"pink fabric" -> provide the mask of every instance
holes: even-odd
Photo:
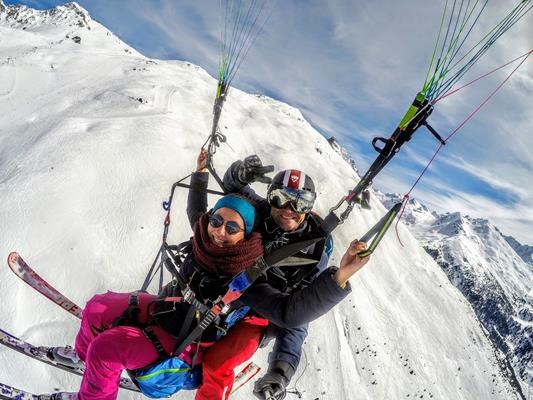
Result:
[[[202,367],[203,379],[203,383],[196,392],[195,400],[227,400],[230,395],[235,377],[234,372],[235,368],[250,358],[256,351],[268,325],[268,320],[254,316],[250,316],[239,322],[233,327],[229,331],[227,335],[217,342],[205,353]]]
[[[143,367],[157,360],[159,356],[152,343],[147,339],[139,328],[126,326],[112,327],[113,321],[122,314],[128,305],[129,293],[120,293],[108,292],[104,294],[95,295],[87,304],[83,312],[81,326],[77,336],[75,344],[76,351],[80,358],[85,361],[86,367],[78,396],[80,400],[115,400],[117,396],[121,372],[125,369],[135,369]],[[166,351],[170,352],[175,344],[175,339],[159,327],[153,326],[154,331]],[[139,293],[139,302],[141,310],[139,320],[144,323],[147,319],[147,306],[156,296],[144,293]]]

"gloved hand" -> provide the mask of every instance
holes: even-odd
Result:
[[[254,389],[254,394],[258,399],[265,400],[283,400],[286,396],[286,385],[288,384],[288,380],[284,376],[277,372],[271,371],[266,374],[255,382]]]
[[[272,172],[275,167],[271,165],[263,166],[262,162],[257,155],[252,155],[247,157],[242,161],[238,161],[232,166],[233,170],[233,177],[244,185],[251,183],[256,181],[269,184],[272,179],[264,175],[264,174]]]

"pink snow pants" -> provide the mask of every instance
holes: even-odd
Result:
[[[126,326],[112,327],[113,321],[122,314],[128,305],[129,293],[120,293],[108,292],[104,294],[95,295],[87,304],[83,312],[81,326],[75,341],[75,349],[80,358],[86,362],[86,368],[78,396],[80,400],[113,400],[117,398],[121,372],[125,369],[138,369],[156,361],[159,356],[154,346],[145,336],[139,328]],[[158,326],[153,326],[154,332],[167,352],[171,352],[175,344],[175,339]],[[139,293],[139,304],[141,311],[138,319],[142,322],[147,322],[147,306],[156,296],[144,293]]]

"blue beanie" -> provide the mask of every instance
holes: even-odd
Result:
[[[255,209],[248,201],[241,197],[233,195],[228,195],[219,199],[216,203],[212,210],[214,214],[218,209],[223,208],[228,208],[233,210],[239,214],[243,220],[245,228],[246,235],[248,235],[252,232],[254,224],[255,216]]]

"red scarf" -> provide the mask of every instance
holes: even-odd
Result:
[[[206,271],[220,275],[234,275],[250,267],[258,257],[263,255],[263,249],[261,235],[257,232],[252,232],[249,237],[234,245],[229,247],[220,247],[214,244],[208,236],[207,229],[209,214],[207,213],[202,215],[194,225],[194,233],[192,241],[193,252],[195,259]]]

